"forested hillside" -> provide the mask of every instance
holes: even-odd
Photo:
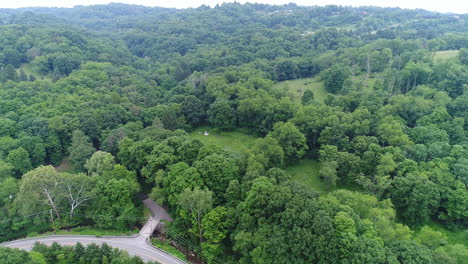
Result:
[[[145,193],[169,209],[174,222],[166,224],[163,237],[184,251],[191,251],[205,263],[416,263],[465,264],[468,256],[468,14],[442,14],[421,10],[369,7],[303,7],[292,4],[281,6],[235,3],[189,9],[170,9],[116,4],[67,8],[0,9],[0,242],[52,230],[91,226],[98,229],[128,231],[138,226],[145,217],[140,194]],[[2,250],[0,255],[12,255],[27,259],[45,257],[46,263],[62,263],[50,250],[77,263],[92,263],[75,257],[77,249],[38,247],[32,254]],[[108,249],[90,248],[93,263],[140,263],[119,253],[113,261]]]

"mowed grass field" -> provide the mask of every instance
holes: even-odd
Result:
[[[233,131],[215,131],[212,127],[208,126],[200,126],[190,133],[191,136],[200,140],[205,144],[210,144],[218,146],[224,149],[243,152],[249,149],[253,144],[256,139],[254,136],[247,134],[245,130],[241,129],[237,129]],[[209,132],[208,136],[203,135],[205,131]]]
[[[448,50],[444,51],[439,51],[435,52],[433,60],[446,60],[457,56],[459,52],[459,50]]]
[[[309,186],[313,188],[317,191],[322,194],[335,190],[336,188],[329,189],[325,183],[320,179],[319,170],[319,162],[315,160],[307,159],[302,159],[295,164],[286,168],[286,172],[291,176],[293,180],[298,182]]]
[[[308,78],[284,81],[276,83],[273,88],[279,89],[284,91],[295,101],[300,103],[302,96],[307,89],[313,92],[315,100],[322,103],[328,94],[323,83],[318,76],[313,78]]]

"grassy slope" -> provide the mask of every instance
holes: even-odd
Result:
[[[311,90],[314,94],[315,100],[319,102],[323,102],[329,93],[326,90],[323,81],[318,77],[314,77],[312,78],[306,78],[302,79],[290,80],[279,82],[274,85],[274,88],[284,91],[296,102],[300,102],[303,94],[307,90]],[[352,78],[355,83],[360,82],[363,84],[362,89],[364,90],[368,90],[372,89],[376,80],[382,78],[380,73],[373,73],[371,77],[367,80],[365,80],[366,74],[362,73],[364,74],[357,75]]]
[[[462,244],[468,247],[468,229],[462,230],[450,230],[440,224],[435,222],[431,222],[431,223],[427,225],[434,230],[438,231],[446,235],[449,243],[452,244]]]
[[[68,156],[66,157],[64,157],[59,165],[55,167],[58,172],[79,173],[77,172],[80,172],[76,169],[75,169]]]
[[[287,173],[292,176],[293,179],[298,182],[309,186],[313,188],[320,193],[324,193],[330,191],[327,187],[325,183],[320,179],[319,174],[319,162],[315,160],[304,159],[299,161],[295,165],[290,166],[286,169]]]
[[[323,102],[326,97],[328,93],[325,89],[323,82],[317,77],[310,78],[290,80],[279,82],[273,86],[277,89],[285,90],[289,96],[297,102],[300,102],[303,94],[306,90],[311,90],[314,94],[315,99],[320,102]]]
[[[107,236],[124,236],[133,235],[138,233],[138,230],[129,231],[113,230],[105,230],[87,226],[82,226],[84,227],[79,227],[73,228],[69,230],[58,230],[57,232],[53,232],[53,231],[40,234],[34,233],[29,234],[28,237],[44,236],[51,235],[84,235]]]
[[[446,60],[450,58],[458,56],[459,50],[447,50],[445,51],[439,51],[435,52],[434,56],[434,60]]]
[[[157,239],[152,239],[151,241],[152,245],[162,249],[171,254],[182,260],[187,261],[187,258],[184,253],[181,252],[177,249],[165,241],[161,241]]]

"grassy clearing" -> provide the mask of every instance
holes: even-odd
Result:
[[[434,53],[434,55],[433,59],[436,60],[446,60],[457,56],[459,52],[459,50],[448,50],[444,51],[438,51]]]
[[[468,229],[462,230],[450,230],[440,224],[435,222],[431,222],[431,223],[427,225],[434,230],[438,231],[446,235],[449,243],[452,244],[462,244],[468,247]]]
[[[382,78],[381,73],[372,73],[372,74],[366,81],[366,73],[362,73],[364,74],[357,75],[352,78],[354,84],[355,83],[361,85],[357,87],[362,87],[362,90],[366,91],[370,91],[374,88],[376,80],[379,79],[383,81],[383,76]]]
[[[45,76],[37,72],[31,64],[27,63],[23,64],[22,64],[19,69],[21,69],[26,73],[28,77],[32,74],[36,79],[41,80],[51,80],[53,79],[49,76]],[[19,74],[19,71],[18,72]]]
[[[313,78],[306,78],[302,79],[290,80],[276,83],[273,88],[279,89],[284,91],[295,101],[300,103],[302,96],[306,90],[311,90],[314,94],[314,99],[322,103],[328,94],[325,88],[323,83],[318,76]]]
[[[152,245],[153,245],[164,250],[182,260],[187,261],[185,254],[184,254],[174,247],[170,245],[167,241],[161,241],[157,239],[152,239],[151,241]]]
[[[196,129],[190,133],[191,136],[200,140],[206,144],[212,144],[220,147],[226,149],[237,151],[246,151],[254,142],[256,138],[253,136],[246,133],[241,129],[237,129],[233,131],[223,131],[215,132],[211,127],[207,126],[201,126]],[[203,133],[207,130],[210,134],[206,137]]]
[[[55,167],[58,172],[79,173],[77,172],[80,172],[76,170],[70,160],[68,156],[66,158],[65,156],[59,165]]]
[[[325,183],[320,179],[319,172],[319,162],[315,160],[305,159],[298,161],[298,163],[288,167],[286,170],[287,173],[292,176],[292,179],[298,182],[309,186],[313,188],[320,193],[326,193],[334,190],[337,188],[328,189]]]
[[[44,236],[51,235],[83,235],[106,236],[127,236],[134,235],[138,233],[138,230],[129,231],[115,230],[105,230],[87,226],[82,226],[84,227],[78,227],[67,230],[60,230],[56,232],[52,231],[40,234],[34,233],[28,234],[28,237]]]

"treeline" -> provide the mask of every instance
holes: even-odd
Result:
[[[91,244],[85,247],[80,242],[73,247],[64,247],[54,242],[51,246],[36,243],[30,252],[22,250],[6,248],[0,248],[1,264],[14,264],[18,263],[31,264],[57,264],[61,263],[74,264],[133,264],[154,263],[152,262],[143,262],[139,257],[130,257],[126,252],[116,249],[111,248],[106,243],[99,246],[95,244]]]

